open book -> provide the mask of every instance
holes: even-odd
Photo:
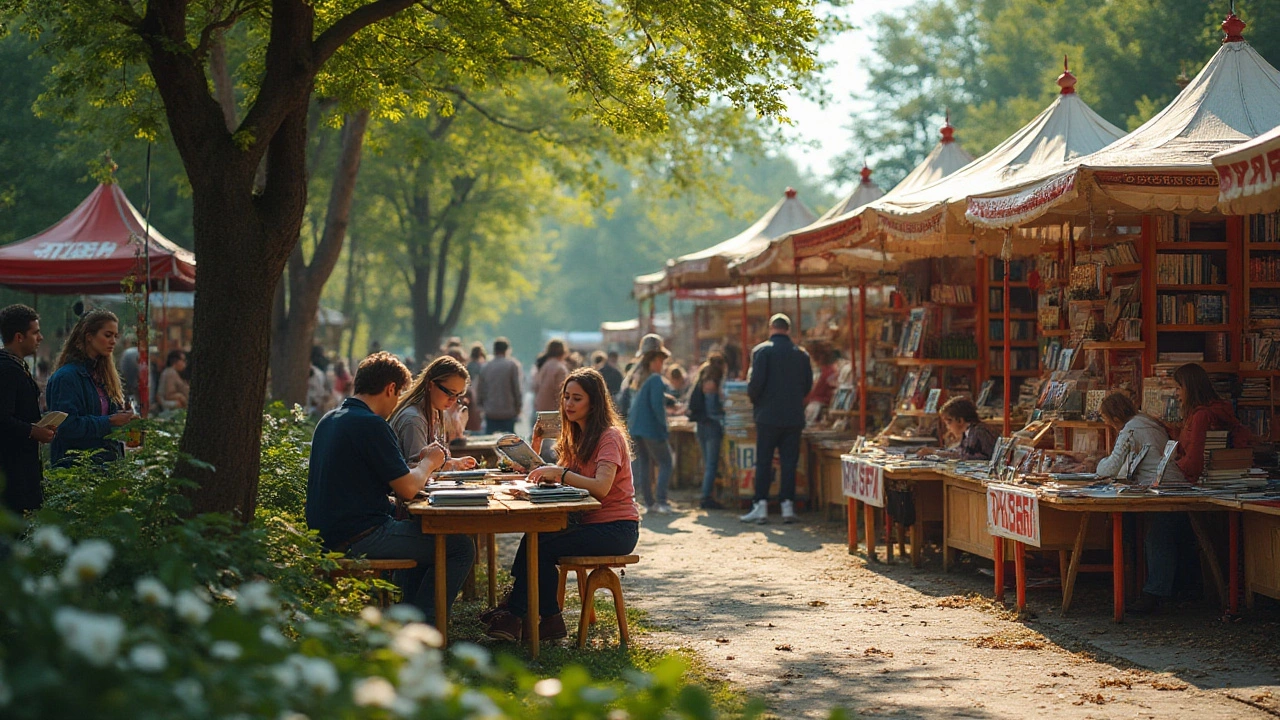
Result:
[[[498,452],[505,456],[517,465],[522,466],[527,472],[546,464],[542,459],[526,441],[514,434],[509,434],[501,437],[497,440],[495,446]]]
[[[67,413],[59,411],[49,411],[43,415],[39,421],[35,425],[36,427],[56,429],[65,421],[68,416]]]

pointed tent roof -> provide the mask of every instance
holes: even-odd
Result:
[[[1211,158],[1219,176],[1219,207],[1222,212],[1232,214],[1249,214],[1270,213],[1280,210],[1280,125],[1272,130],[1251,141],[1240,144]]]
[[[821,215],[818,219],[818,223],[840,216],[884,196],[885,192],[871,179],[872,171],[865,164],[860,173],[860,181],[851,193]]]
[[[968,202],[968,219],[986,227],[1006,227],[1031,221],[1053,210],[1057,215],[1073,215],[1087,210],[1088,200],[1080,191],[1083,186],[1097,192],[1094,199],[1138,211],[1209,211],[1216,205],[1218,177],[1209,158],[1213,155],[1280,125],[1280,73],[1242,39],[1243,22],[1232,13],[1221,25],[1225,33],[1222,46],[1199,73],[1166,108],[1124,138],[1057,171],[1047,171],[1014,187],[994,192],[979,192]]]
[[[172,290],[194,290],[196,265],[193,253],[177,246],[152,227],[148,234],[146,221],[116,184],[101,184],[68,215],[51,227],[35,235],[0,248],[0,284],[33,293],[63,294],[120,292],[122,280],[131,275],[146,275],[145,251],[140,239],[148,237],[152,288],[161,288],[167,279]]]
[[[792,272],[798,258],[801,262],[801,273],[806,275],[805,267],[814,264],[802,262],[808,258],[822,257],[834,248],[851,244],[851,238],[860,234],[863,228],[860,213],[867,203],[853,204],[852,199],[860,193],[861,185],[848,198],[837,205],[841,212],[828,211],[814,224],[778,238],[766,249],[735,264],[732,269],[735,273],[751,277],[779,276]],[[973,157],[956,142],[948,113],[939,141],[919,164],[887,193],[871,200],[883,200],[906,194],[944,178],[972,161]],[[871,171],[864,167],[864,181]]]
[[[1057,80],[1060,91],[1054,101],[1032,120],[986,154],[942,180],[913,192],[873,203],[866,211],[875,215],[877,227],[886,234],[889,251],[912,252],[927,246],[932,256],[945,245],[948,235],[968,230],[963,214],[967,195],[1017,184],[1061,168],[1078,158],[1102,149],[1122,136],[1124,132],[1094,112],[1075,92],[1076,80],[1064,63],[1064,71]],[[967,255],[972,249],[966,245],[962,250]]]

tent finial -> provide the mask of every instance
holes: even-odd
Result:
[[[1078,83],[1076,77],[1070,72],[1069,68],[1068,57],[1064,54],[1064,71],[1057,79],[1057,85],[1061,88],[1060,94],[1065,95],[1075,93],[1075,85]]]
[[[785,194],[786,198],[790,199],[794,199],[797,195],[797,191],[791,187],[786,187]]]
[[[864,164],[860,172],[860,175],[862,184],[869,184],[872,171],[868,166],[864,158]]]
[[[1244,39],[1242,33],[1246,25],[1235,13],[1234,2],[1232,2],[1230,11],[1225,20],[1221,23],[1221,27],[1225,35],[1222,41],[1222,44],[1237,42],[1242,42]]]
[[[941,142],[944,144],[954,142],[954,128],[950,122],[950,116],[949,107],[945,111],[945,119],[944,124],[941,129]]]

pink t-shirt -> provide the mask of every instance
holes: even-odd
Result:
[[[581,519],[581,524],[594,524],[624,520],[640,521],[639,513],[634,501],[634,489],[627,440],[618,428],[612,427],[605,430],[598,442],[593,455],[584,463],[570,469],[575,473],[595,478],[598,464],[602,462],[611,463],[618,467],[610,491],[601,502],[602,507],[598,510],[585,513]]]

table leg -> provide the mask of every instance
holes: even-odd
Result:
[[[898,556],[901,558],[907,558],[906,541],[906,529],[901,523],[895,524],[895,532],[898,548]]]
[[[1207,560],[1221,604],[1224,608],[1228,605],[1227,590],[1218,558],[1207,530],[1204,525],[1202,516],[1195,512],[1189,513],[1192,528],[1197,538],[1199,545]]]
[[[893,522],[888,512],[887,507],[882,509],[881,513],[883,517],[884,537],[886,545],[886,562],[891,564],[894,560]]]
[[[496,537],[495,533],[486,535],[487,573],[487,583],[489,607],[496,607],[497,603],[497,558]]]
[[[1239,612],[1239,591],[1240,587],[1239,558],[1241,513],[1237,512],[1228,513],[1229,521],[1229,591],[1228,612],[1235,617]]]
[[[467,601],[475,600],[477,596],[476,581],[476,570],[474,562],[464,583],[462,593],[462,598]],[[480,536],[476,535],[471,537],[472,542],[476,546],[478,555],[479,540]]]
[[[924,540],[923,520],[921,493],[917,491],[912,493],[914,523],[910,526],[911,562],[913,568],[917,568],[921,565]]]
[[[1063,584],[1063,597],[1062,612],[1064,617],[1071,605],[1074,587],[1082,557],[1084,543],[1091,513],[1081,511],[1079,529],[1074,544],[1068,567]]]
[[[538,533],[529,531],[526,535],[527,585],[527,591],[528,611],[525,623],[525,634],[529,641],[531,654],[534,658],[538,657],[540,644],[539,631],[540,614],[539,609],[538,574]]]
[[[1113,560],[1112,564],[1113,584],[1114,621],[1118,623],[1123,622],[1125,609],[1124,564],[1123,539],[1123,513],[1111,512],[1112,526]]]
[[[1015,557],[1014,556],[1017,607],[1020,612],[1026,609],[1026,575],[1024,545],[1021,541],[1014,541],[1013,545]]]
[[[847,542],[849,554],[855,554],[857,550],[857,515],[856,508],[858,501],[852,498],[847,498],[847,506],[846,510],[847,520]]]
[[[945,484],[943,486],[943,518],[942,561],[943,569],[944,573],[949,571],[952,558],[952,549],[949,544],[950,520],[949,497],[950,487]]]
[[[866,548],[866,555],[868,562],[877,562],[878,560],[876,549],[875,526],[875,508],[871,505],[867,503],[863,503],[864,527],[864,540]]]
[[[994,580],[995,587],[994,597],[997,602],[1003,602],[1004,595],[1005,575],[1004,550],[1003,538],[998,536],[993,536]]]
[[[446,562],[446,555],[447,535],[437,534],[434,536],[435,566],[434,570],[435,580],[434,586],[435,604],[435,624],[447,645],[448,639],[448,616]]]

